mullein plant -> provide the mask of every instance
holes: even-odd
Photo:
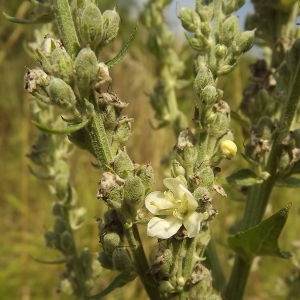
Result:
[[[256,14],[248,19],[250,30],[239,30],[239,20],[233,13],[245,3],[241,0],[196,0],[195,9],[181,7],[178,15],[185,30],[188,43],[195,52],[193,87],[196,99],[192,103],[194,116],[190,125],[177,103],[176,88],[182,88],[179,79],[185,68],[172,48],[172,39],[163,20],[161,12],[171,0],[153,0],[148,3],[144,17],[144,23],[148,29],[155,28],[156,34],[151,31],[150,42],[161,64],[160,79],[150,99],[160,126],[171,125],[177,138],[171,154],[171,175],[163,180],[165,191],[153,191],[154,173],[151,165],[134,163],[126,151],[125,145],[131,133],[132,119],[121,113],[127,104],[111,90],[112,82],[109,71],[125,54],[135,35],[135,30],[117,56],[108,61],[101,61],[102,51],[117,35],[121,21],[116,9],[101,11],[95,0],[53,0],[49,1],[36,1],[49,18],[55,17],[58,35],[49,32],[35,48],[34,57],[40,66],[28,70],[25,76],[25,87],[36,99],[34,106],[35,125],[42,131],[28,156],[42,171],[32,170],[37,176],[52,179],[52,188],[58,200],[53,204],[54,229],[45,234],[47,244],[61,252],[67,268],[61,286],[81,299],[99,298],[139,277],[150,299],[220,299],[223,293],[226,299],[242,299],[252,260],[258,255],[289,256],[278,248],[277,239],[286,220],[289,205],[261,223],[271,190],[276,183],[299,186],[299,180],[291,175],[299,173],[299,129],[295,120],[300,91],[299,44],[294,26],[298,10],[295,1],[254,2]],[[231,109],[218,85],[219,78],[233,70],[241,56],[253,46],[255,33],[268,54],[267,59],[257,61],[252,67],[253,78],[245,91],[239,114],[233,116],[247,126],[244,131],[248,133],[245,148],[239,150],[250,164],[252,168],[240,170],[228,177],[226,181],[248,188],[244,219],[235,234],[229,238],[229,245],[236,253],[235,263],[227,286],[216,254],[210,244],[210,222],[218,214],[212,203],[216,194],[227,195],[217,181],[222,160],[232,160],[238,152],[230,126]],[[102,170],[97,196],[108,208],[99,226],[100,249],[96,263],[90,251],[77,249],[74,233],[81,218],[81,210],[76,205],[76,196],[69,180],[69,169],[66,162],[70,147],[66,135],[71,143],[90,152],[97,161],[96,166]],[[98,274],[97,261],[104,268],[120,272],[109,285],[97,294],[90,293]],[[147,236],[159,239],[151,259],[147,259],[137,224],[147,221]],[[270,15],[276,15],[274,27],[264,24]],[[20,20],[8,17],[11,21],[29,23],[29,20]],[[205,259],[213,267],[209,271]]]

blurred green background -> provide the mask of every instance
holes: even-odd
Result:
[[[59,265],[43,265],[36,262],[33,257],[44,259],[56,258],[58,254],[54,251],[45,247],[43,233],[52,226],[51,206],[54,199],[49,190],[46,182],[41,182],[30,174],[28,168],[29,162],[26,157],[36,130],[32,125],[29,107],[30,97],[23,91],[23,78],[26,67],[31,67],[36,64],[29,58],[24,49],[24,43],[31,40],[36,26],[32,25],[23,26],[9,23],[0,15],[0,149],[1,153],[0,166],[1,179],[0,184],[0,299],[72,299],[72,297],[55,293],[63,266]],[[140,29],[137,39],[125,59],[112,72],[113,88],[122,99],[130,103],[126,113],[135,119],[133,126],[134,132],[126,149],[136,162],[150,162],[155,170],[157,188],[164,173],[161,164],[161,158],[167,155],[175,140],[170,129],[155,131],[151,129],[150,121],[155,122],[146,94],[152,90],[158,66],[145,48],[143,29]],[[97,253],[99,247],[96,224],[94,217],[102,214],[106,207],[95,198],[100,172],[91,166],[92,157],[80,150],[76,150],[72,158],[72,181],[77,190],[80,204],[87,208],[86,222],[78,234],[79,247],[88,247]],[[286,299],[287,287],[284,283],[284,279],[291,271],[292,261],[269,258],[257,262],[249,282],[246,299]],[[223,228],[229,228],[241,217],[243,205],[238,192],[225,185],[229,198],[216,199],[215,203],[220,213],[212,224],[212,228],[226,273],[230,271],[230,252],[226,246],[226,233]],[[274,212],[291,201],[293,205],[287,224],[280,241],[283,250],[292,250],[291,242],[300,239],[299,197],[296,190],[281,189],[274,191],[270,208],[268,213]],[[225,99],[231,102],[233,109],[237,109],[248,74],[248,65],[254,58],[244,58],[238,69],[220,83],[225,92]],[[122,27],[120,38],[109,47],[108,58],[118,51],[134,26],[133,17],[138,14],[134,10],[138,5],[133,1],[118,1],[118,9],[122,18]],[[147,299],[137,280],[105,298],[107,299]],[[0,0],[0,10],[21,17],[25,14],[28,8],[28,2]],[[237,159],[222,166],[224,175],[246,164],[239,155]],[[233,130],[237,137],[238,144],[242,150],[243,140],[240,130],[233,121]],[[180,100],[193,102],[193,93],[180,96]],[[108,278],[104,277],[96,288],[97,291],[106,286]],[[110,6],[108,1],[103,1],[103,8]],[[186,50],[183,56],[187,60]],[[185,41],[178,41],[179,46]]]

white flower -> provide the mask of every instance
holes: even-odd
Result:
[[[201,222],[205,219],[203,214],[196,211],[198,204],[193,196],[184,186],[180,181],[174,178],[166,178],[163,182],[164,184],[169,190],[163,193],[159,191],[152,192],[145,198],[145,207],[154,215],[161,216],[164,218],[158,217],[154,217],[148,222],[147,232],[148,236],[156,237],[162,239],[166,239],[176,234],[179,229],[183,225],[187,231],[187,235],[191,238],[196,236],[199,232],[201,227]]]

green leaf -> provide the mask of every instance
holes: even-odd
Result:
[[[32,256],[33,259],[37,262],[44,264],[62,264],[67,262],[66,259],[67,258],[62,257],[64,258],[60,258],[55,260],[50,261],[37,258],[36,258]]]
[[[121,61],[124,56],[125,56],[129,49],[129,48],[131,45],[135,38],[137,33],[138,25],[136,25],[128,40],[118,54],[112,59],[104,63],[108,66],[107,67],[111,68],[112,67]]]
[[[291,204],[290,202],[289,204],[270,217],[263,221],[259,224],[244,231],[229,237],[228,240],[229,246],[236,252],[240,255],[247,260],[255,257],[256,256],[275,256],[283,258],[288,258],[292,255],[290,253],[281,251],[278,245],[278,239],[281,232],[286,222]]]
[[[110,293],[117,288],[119,288],[125,285],[129,282],[135,279],[136,275],[135,273],[131,272],[123,272],[113,279],[113,281],[101,292],[91,296],[87,298],[90,299],[99,299],[105,296]]]
[[[300,178],[296,177],[289,177],[285,178],[277,182],[276,181],[276,185],[281,187],[296,188],[300,188]]]
[[[60,129],[55,129],[46,127],[46,126],[34,121],[31,122],[39,129],[44,132],[52,134],[68,134],[73,133],[81,129],[87,125],[89,123],[90,119],[85,119],[80,123],[68,125],[64,128]]]
[[[263,179],[258,177],[254,172],[249,169],[241,169],[226,178],[226,179],[229,184],[236,184],[246,186],[251,186],[257,184],[259,184],[263,182]]]
[[[10,16],[4,12],[2,12],[5,18],[9,21],[13,23],[22,24],[34,24],[47,23],[51,21],[54,17],[52,12],[46,13],[48,14],[43,14],[31,20],[27,19],[23,19],[17,18]]]

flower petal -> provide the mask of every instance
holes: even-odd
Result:
[[[195,211],[198,206],[198,204],[191,192],[177,179],[173,178],[165,178],[163,181],[164,185],[170,190],[172,191],[176,199],[181,199],[181,200],[185,197],[187,198],[188,204],[188,211],[190,212]]]
[[[177,233],[182,224],[180,220],[172,216],[171,216],[164,219],[156,217],[152,218],[149,222],[147,228],[147,235],[152,237],[156,237],[162,239],[167,239]]]
[[[156,215],[171,215],[175,204],[168,199],[167,199],[162,192],[158,191],[154,191],[147,195],[145,199],[145,205],[148,210],[153,214]]]
[[[187,231],[188,237],[191,238],[196,236],[199,232],[201,227],[201,223],[204,219],[204,217],[202,213],[201,213],[194,212],[189,215],[183,220],[183,224]]]
[[[184,193],[181,188],[181,186],[185,189],[181,182],[177,179],[173,178],[166,178],[163,180],[163,184],[171,191],[172,191],[176,199],[182,199],[183,193]]]

